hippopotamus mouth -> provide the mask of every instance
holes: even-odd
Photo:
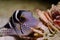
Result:
[[[55,9],[52,13],[52,18],[54,22],[55,23],[59,25],[60,25],[60,12],[56,10]]]
[[[55,18],[56,20],[60,20],[60,13],[57,11],[56,11],[52,13],[52,17],[54,21]]]

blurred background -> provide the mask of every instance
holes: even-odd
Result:
[[[9,18],[13,13],[14,11],[20,9],[21,10],[22,9],[27,10],[31,10],[29,11],[35,12],[35,9],[40,8],[38,9],[45,10],[51,7],[51,4],[55,4],[56,5],[57,4],[59,0],[0,0],[0,17],[6,18],[5,17]]]

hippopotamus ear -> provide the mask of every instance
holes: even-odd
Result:
[[[15,11],[12,16],[12,17],[14,21],[14,22],[18,23],[17,19],[15,18],[17,17],[16,14],[16,9]],[[20,13],[20,15],[21,15],[21,14]]]
[[[23,11],[24,13],[24,10],[15,10],[15,11],[12,16],[12,17],[14,21],[14,22],[18,23],[21,15]]]

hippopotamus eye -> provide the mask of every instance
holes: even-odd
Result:
[[[20,18],[20,22],[23,23],[26,21],[26,18],[21,16]]]

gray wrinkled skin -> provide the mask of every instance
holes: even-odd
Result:
[[[38,20],[34,18],[32,13],[30,12],[23,12],[21,16],[25,17],[26,19],[26,20],[22,25],[22,27],[21,27],[24,34],[21,33],[21,30],[19,30],[16,28],[17,31],[19,35],[27,35],[31,33],[33,31],[29,28],[31,27],[36,28],[38,23]],[[19,24],[16,26],[17,27]]]

